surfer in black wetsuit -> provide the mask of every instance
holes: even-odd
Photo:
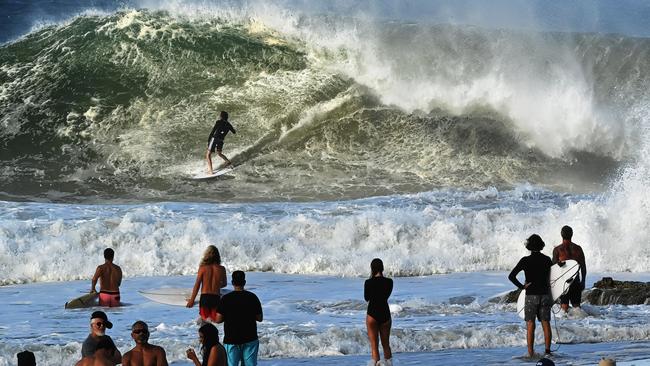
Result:
[[[220,120],[217,120],[208,138],[208,146],[206,155],[206,159],[208,164],[208,174],[213,174],[213,168],[211,154],[216,151],[217,155],[225,161],[225,166],[231,165],[231,162],[222,152],[225,137],[230,130],[234,135],[236,132],[232,125],[228,121],[228,113],[224,111],[220,111]]]
[[[533,234],[526,241],[526,248],[531,251],[530,255],[522,258],[508,276],[509,280],[519,288],[526,291],[524,313],[527,326],[527,344],[529,357],[534,357],[534,345],[535,317],[541,322],[544,334],[545,344],[545,354],[550,355],[551,351],[550,348],[552,335],[550,324],[550,312],[553,302],[551,295],[549,277],[552,264],[551,258],[541,253],[545,244],[539,235]],[[521,284],[515,276],[523,270],[525,274],[525,284]]]
[[[368,304],[366,321],[367,331],[371,347],[372,357],[374,364],[378,364],[379,361],[378,338],[380,338],[384,353],[385,365],[392,365],[392,353],[389,342],[390,331],[392,323],[391,315],[387,301],[391,294],[393,287],[393,280],[383,276],[383,262],[378,258],[374,258],[371,263],[371,275],[370,279],[366,280],[364,286],[364,297]]]

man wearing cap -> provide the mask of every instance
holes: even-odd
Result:
[[[131,336],[136,344],[134,348],[126,353],[122,359],[122,366],[167,366],[168,364],[165,351],[162,347],[154,345],[148,343],[150,333],[149,332],[148,326],[144,321],[138,320],[132,326]]]
[[[232,278],[233,291],[223,296],[217,309],[216,320],[217,323],[224,323],[224,337],[223,342],[226,352],[228,360],[228,366],[239,366],[241,361],[244,366],[256,366],[259,347],[256,322],[261,322],[263,318],[262,308],[259,298],[251,292],[243,290],[246,283],[244,271],[233,271]]]
[[[549,277],[552,264],[551,258],[541,253],[545,245],[541,237],[536,234],[532,234],[525,242],[526,249],[531,251],[530,255],[522,258],[511,272],[508,277],[511,282],[521,290],[526,290],[524,313],[527,326],[527,338],[528,354],[530,358],[534,357],[534,345],[535,317],[541,322],[544,334],[545,346],[545,354],[550,355],[551,336],[550,313],[553,302],[551,295]],[[522,270],[525,274],[525,284],[521,284],[516,277]]]
[[[83,343],[81,352],[83,357],[93,356],[100,341],[106,340],[112,344],[112,350],[109,355],[111,360],[116,364],[121,363],[122,356],[112,340],[109,336],[105,334],[105,329],[111,329],[113,325],[108,319],[106,314],[102,311],[96,311],[91,314],[90,329],[90,334]]]

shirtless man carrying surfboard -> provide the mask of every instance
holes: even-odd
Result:
[[[99,305],[102,306],[113,307],[120,306],[120,297],[119,286],[121,285],[122,277],[122,272],[121,268],[113,263],[114,255],[113,249],[107,247],[104,252],[105,263],[97,267],[96,271],[92,279],[91,289],[91,293],[96,293],[96,286],[98,279],[100,282]]]
[[[563,262],[569,260],[576,260],[580,266],[580,276],[572,282],[566,294],[560,297],[560,304],[565,313],[568,312],[569,301],[573,307],[580,308],[582,291],[585,289],[586,273],[587,273],[584,252],[580,246],[572,242],[573,229],[569,226],[563,226],[561,230],[562,243],[554,248],[552,262],[554,263]]]

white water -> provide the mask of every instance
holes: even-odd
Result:
[[[463,192],[445,191],[327,203],[188,204],[180,203],[81,206],[62,204],[16,203],[3,202],[0,226],[0,264],[3,268],[2,284],[78,279],[94,269],[96,256],[106,247],[112,247],[127,276],[175,275],[193,273],[203,248],[214,243],[231,265],[241,269],[303,274],[364,275],[369,258],[380,257],[392,262],[389,274],[420,275],[463,271],[508,270],[527,252],[521,242],[531,234],[538,232],[547,243],[544,253],[550,254],[553,246],[560,242],[559,229],[566,224],[571,225],[575,231],[574,241],[583,245],[590,270],[647,272],[650,255],[646,242],[635,241],[648,233],[635,225],[648,217],[634,216],[627,219],[610,212],[620,204],[615,198],[613,205],[587,196],[567,196],[528,187],[522,187],[516,191],[500,192],[493,188],[482,192]]]
[[[395,289],[390,300],[393,323],[391,342],[396,361],[404,365],[427,364],[427,360],[440,358],[442,364],[477,363],[485,353],[492,363],[526,364],[515,357],[525,354],[525,331],[522,321],[516,316],[514,304],[490,304],[488,299],[513,288],[504,272],[479,272],[421,277],[394,278]],[[363,300],[363,277],[343,278],[339,277],[287,275],[254,272],[247,275],[247,285],[262,301],[265,320],[258,327],[261,343],[260,355],[267,365],[289,362],[286,358],[320,357],[307,362],[325,365],[335,361],[343,365],[362,365],[368,358],[368,348],[364,322],[366,304]],[[0,366],[12,364],[15,353],[26,348],[35,352],[39,365],[68,365],[79,359],[81,343],[88,332],[89,314],[95,309],[63,310],[63,303],[89,289],[89,281],[4,286],[0,288],[0,310],[4,314],[0,323]],[[615,306],[601,307],[585,305],[587,317],[558,318],[554,339],[583,345],[555,345],[557,361],[588,364],[599,356],[614,355],[618,360],[650,358],[647,343],[634,344],[650,337],[650,327],[641,320],[649,316],[647,306]],[[134,346],[129,335],[130,324],[139,319],[145,320],[152,329],[151,342],[165,347],[169,360],[177,364],[187,364],[183,353],[189,346],[198,347],[195,320],[198,310],[153,303],[137,294],[137,290],[164,287],[191,287],[193,276],[126,278],[122,287],[122,299],[128,306],[105,310],[115,327],[107,332],[123,353]],[[621,279],[650,280],[650,274],[609,274]],[[588,284],[600,278],[603,274],[595,273],[588,277]],[[472,297],[469,301],[451,300],[461,296]],[[538,330],[537,343],[540,352],[542,337]],[[600,342],[598,348],[584,343]],[[237,267],[226,261],[229,271]],[[345,355],[351,357],[331,358]]]

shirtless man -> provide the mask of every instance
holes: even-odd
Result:
[[[221,298],[220,289],[227,285],[225,268],[221,264],[221,258],[218,250],[214,245],[210,245],[206,250],[199,267],[195,284],[191,295],[186,306],[192,308],[200,287],[201,291],[199,314],[204,321],[207,320],[215,321],[218,306]]]
[[[104,337],[97,344],[96,349],[93,355],[87,356],[78,361],[75,366],[113,366],[118,364],[113,360],[114,356],[114,345],[110,338]]]
[[[143,321],[138,320],[132,326],[131,336],[136,343],[135,347],[131,350],[125,353],[122,359],[122,366],[167,366],[168,364],[165,351],[162,347],[154,345],[148,344],[149,334],[148,325]]]
[[[582,291],[585,289],[586,275],[586,263],[584,253],[580,246],[572,242],[573,229],[567,225],[561,228],[562,243],[554,248],[552,262],[554,263],[563,262],[572,259],[577,261],[580,266],[580,276],[575,278],[571,284],[566,294],[561,296],[560,299],[561,308],[568,313],[569,301],[573,307],[580,307]]]
[[[96,285],[99,278],[100,282],[99,305],[102,306],[113,307],[120,306],[120,297],[119,286],[121,285],[122,277],[122,272],[121,268],[113,263],[114,255],[114,251],[110,248],[106,248],[104,252],[105,263],[97,267],[96,271],[92,279],[91,293],[96,293]]]

